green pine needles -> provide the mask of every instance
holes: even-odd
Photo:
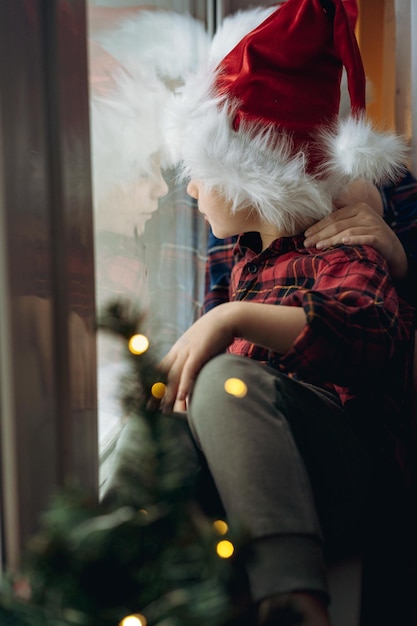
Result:
[[[81,489],[68,488],[55,495],[48,510],[42,515],[39,531],[29,544],[23,573],[9,581],[0,598],[0,622],[6,626],[231,626],[252,624],[242,560],[247,557],[244,537],[231,535],[225,524],[214,526],[215,517],[206,513],[200,502],[201,490],[196,452],[188,435],[185,418],[164,415],[158,411],[158,402],[152,396],[153,384],[164,382],[154,362],[152,343],[141,355],[128,350],[132,336],[144,333],[145,317],[129,303],[116,302],[108,307],[99,320],[99,328],[115,334],[125,342],[129,370],[122,384],[121,391],[127,422],[118,443],[114,467],[102,499],[97,501]],[[221,541],[230,552],[230,558],[220,558],[218,552]]]

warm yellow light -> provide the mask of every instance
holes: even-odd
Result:
[[[220,535],[225,535],[228,531],[228,526],[226,522],[222,520],[215,520],[217,521],[213,522],[213,526],[216,532]]]
[[[223,540],[219,542],[218,543],[216,547],[216,551],[219,557],[224,558],[230,558],[234,552],[234,547],[232,543],[227,540]]]
[[[119,622],[119,626],[146,626],[147,622],[146,618],[142,615],[140,614],[136,614],[134,615],[130,615],[122,619],[120,623]]]
[[[149,347],[149,341],[147,337],[141,334],[135,334],[130,338],[128,346],[131,353],[136,354],[143,354]]]
[[[225,381],[224,386],[225,391],[231,395],[240,398],[244,397],[247,393],[247,386],[241,379],[235,378],[230,378]]]
[[[166,386],[163,382],[157,382],[153,384],[151,388],[151,392],[152,396],[158,399],[164,398],[163,397],[165,393],[166,387]]]

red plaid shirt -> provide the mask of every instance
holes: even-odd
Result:
[[[252,233],[240,237],[236,252],[240,257],[232,271],[229,299],[302,307],[306,315],[306,324],[289,351],[283,356],[239,338],[229,347],[229,352],[249,357],[265,363],[297,379],[320,386],[337,394],[353,418],[363,422],[360,426],[373,442],[383,447],[389,442],[390,456],[393,451],[403,466],[407,456],[400,442],[404,440],[404,429],[409,427],[405,409],[410,389],[410,377],[413,348],[413,308],[398,296],[391,280],[386,262],[374,248],[367,246],[339,246],[323,251],[303,248],[304,236],[277,239],[267,250],[258,253],[259,235]]]
[[[384,210],[384,219],[397,235],[403,246],[407,255],[409,268],[407,279],[396,286],[405,298],[413,304],[417,303],[417,180],[410,172],[406,172],[403,178],[394,184],[388,185],[380,189]],[[231,270],[235,262],[234,251],[237,237],[217,239],[210,230],[209,235],[207,253],[205,294],[203,311],[206,312],[228,299]]]

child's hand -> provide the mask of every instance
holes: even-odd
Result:
[[[306,238],[304,242],[305,247],[315,247],[321,250],[340,243],[370,245],[379,251],[387,260],[391,274],[394,280],[400,280],[406,277],[408,266],[407,258],[401,243],[393,231],[373,208],[364,202],[359,202],[337,209],[330,215],[307,229],[305,233]]]
[[[225,351],[228,346],[233,342],[234,334],[229,321],[230,317],[227,313],[228,303],[216,307],[197,320],[175,343],[160,364],[160,369],[167,373],[167,388],[160,407],[166,414],[174,410],[185,410],[187,398],[191,392],[197,376],[203,365],[213,357]]]
[[[213,357],[223,352],[238,337],[281,354],[286,353],[306,324],[306,316],[302,307],[269,304],[260,302],[233,301],[219,305],[204,315],[180,337],[160,364],[160,369],[167,374],[167,388],[160,407],[166,414],[174,410],[185,410],[186,402],[199,372],[203,365]]]

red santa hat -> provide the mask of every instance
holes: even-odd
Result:
[[[343,0],[344,6],[351,25],[352,29],[355,29],[357,23],[358,15],[358,6],[356,0]]]
[[[232,202],[233,210],[250,206],[255,208],[265,220],[290,233],[332,211],[332,198],[350,180],[360,178],[381,182],[395,178],[405,165],[407,151],[404,142],[393,134],[376,132],[365,116],[365,74],[353,27],[355,5],[349,0],[288,0],[245,34],[220,62],[213,52],[204,68],[178,91],[172,104],[167,135],[173,159],[182,163],[183,175],[202,181],[208,189],[216,189]],[[338,117],[342,68],[346,69],[351,114],[341,121]],[[348,16],[346,5],[351,9]]]

